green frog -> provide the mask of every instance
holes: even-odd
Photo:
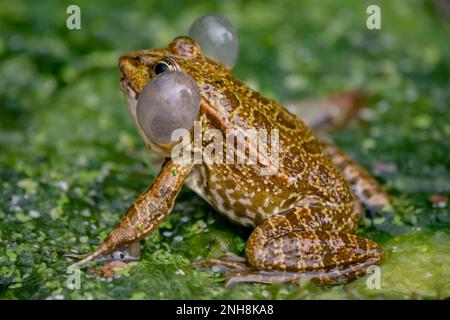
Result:
[[[80,265],[108,258],[130,260],[138,254],[140,241],[153,232],[170,213],[182,185],[185,184],[219,212],[237,224],[254,228],[246,244],[245,258],[229,253],[218,259],[206,259],[195,262],[200,266],[217,266],[226,273],[226,283],[248,282],[275,283],[299,281],[302,277],[309,277],[314,283],[328,285],[342,284],[365,275],[369,266],[381,264],[383,260],[383,249],[372,241],[354,234],[364,207],[375,210],[389,204],[388,197],[374,178],[361,166],[329,140],[319,137],[302,120],[275,101],[264,97],[234,77],[228,68],[212,58],[205,56],[196,42],[186,36],[174,39],[165,49],[149,49],[126,54],[120,58],[121,88],[125,96],[130,115],[137,125],[136,105],[140,93],[151,78],[163,72],[180,71],[192,77],[198,86],[201,97],[198,119],[202,130],[215,129],[221,132],[237,132],[249,129],[279,130],[279,155],[276,169],[265,175],[254,165],[207,162],[197,163],[178,163],[170,157],[175,144],[159,144],[152,141],[137,127],[149,149],[165,158],[162,168],[150,187],[135,200],[118,224],[96,250],[75,264]],[[275,165],[269,158],[260,165],[268,169]],[[257,149],[251,140],[248,148]],[[268,154],[272,151],[268,142]]]

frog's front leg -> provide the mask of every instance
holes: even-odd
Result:
[[[107,260],[109,255],[119,248],[124,249],[137,246],[135,245],[156,229],[163,219],[169,215],[175,202],[176,197],[179,192],[184,181],[190,172],[193,166],[192,164],[177,164],[168,158],[164,163],[159,174],[150,187],[137,198],[129,208],[118,224],[96,250],[74,265],[81,265],[92,262]],[[118,257],[112,256],[109,259],[117,259]]]
[[[274,283],[297,281],[303,277],[309,277],[314,283],[329,285],[341,284],[365,276],[368,266],[381,263],[383,259],[383,251],[377,244],[371,241],[336,228],[332,223],[322,222],[325,208],[310,208],[298,207],[270,217],[255,229],[247,241],[246,250],[246,257],[250,269],[234,270],[227,274],[226,280],[228,285],[240,282],[251,282]]]

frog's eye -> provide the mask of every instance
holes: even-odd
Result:
[[[166,71],[170,70],[170,68],[166,63],[160,62],[162,63],[157,63],[154,68],[154,72],[155,74],[159,74]]]
[[[153,66],[153,71],[154,75],[157,75],[167,71],[178,71],[178,69],[176,65],[172,60],[168,58],[164,58]]]
[[[172,141],[172,133],[177,129],[185,129],[189,130],[194,126],[194,122],[197,120],[200,107],[200,91],[195,81],[187,74],[177,71],[167,71],[159,74],[152,78],[143,89],[138,98],[136,110],[137,121],[145,136],[151,141],[158,144],[170,144]]]

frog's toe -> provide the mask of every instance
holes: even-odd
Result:
[[[197,260],[192,264],[196,267],[201,267],[212,268],[213,271],[225,273],[225,281],[224,283],[225,287],[231,286],[238,283],[248,282],[253,283],[273,284],[278,283],[299,283],[300,280],[308,278],[303,274],[295,272],[281,272],[275,271],[253,270],[248,264],[246,259],[233,253],[227,253],[220,258],[216,258]]]
[[[204,259],[195,261],[193,264],[196,267],[204,267],[211,268],[215,271],[219,271],[226,272],[230,271],[235,272],[241,272],[245,271],[250,270],[247,264],[246,259],[237,255],[233,253],[227,253],[219,258]]]
[[[129,262],[135,261],[139,260],[140,256],[140,242],[133,242],[132,244],[119,246],[115,251],[111,252],[107,251],[104,246],[100,246],[98,249],[84,257],[84,258],[71,265],[77,267],[89,264],[96,263],[101,263],[114,261]]]
[[[291,283],[299,283],[310,278],[304,274],[291,272],[282,272],[260,271],[252,270],[245,272],[228,272],[225,277],[225,288],[239,283],[257,283],[268,284]]]
[[[235,262],[237,262],[241,263],[246,264],[246,261],[247,262],[245,258],[236,254],[232,252],[228,252],[224,254],[220,259],[224,261]]]

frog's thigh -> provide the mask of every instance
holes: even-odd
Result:
[[[389,209],[390,205],[388,196],[384,191],[378,182],[364,167],[359,164],[332,142],[323,140],[322,143],[326,154],[329,155],[334,165],[340,168],[345,179],[353,192],[360,202],[368,209],[372,211],[379,211],[382,209]]]
[[[280,225],[278,214],[268,219],[255,229],[247,242],[246,253],[248,262],[252,268],[261,271],[275,271],[274,276],[279,273],[289,281],[293,280],[295,273],[305,273],[312,278],[313,282],[324,284],[339,284],[347,282],[365,275],[368,266],[381,263],[383,258],[383,251],[377,244],[369,240],[346,232],[330,231],[322,231],[318,229],[303,229],[305,226],[287,225],[289,224]],[[245,281],[247,275],[243,274],[240,281]],[[236,282],[236,278],[229,280]]]

